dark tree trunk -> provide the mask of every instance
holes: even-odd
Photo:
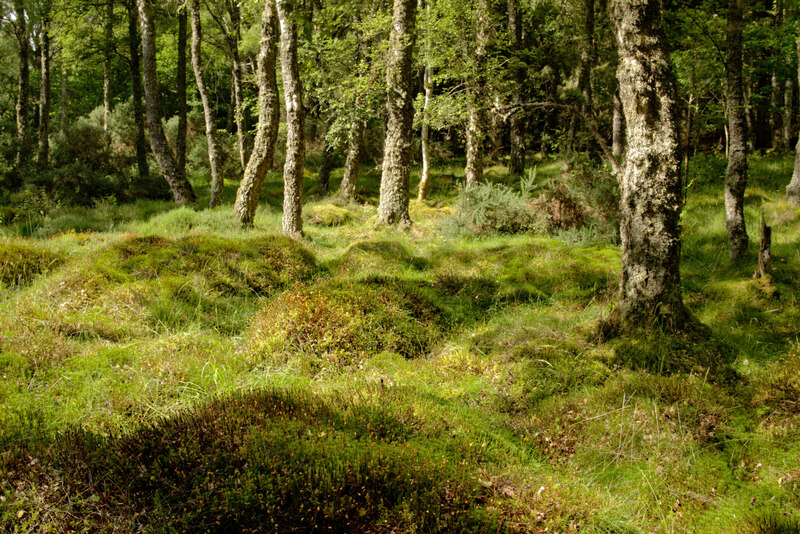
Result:
[[[729,237],[731,261],[738,260],[747,253],[748,239],[744,216],[744,196],[747,180],[747,169],[746,124],[744,113],[742,70],[742,50],[743,12],[744,0],[729,0],[728,8],[726,68],[726,94],[729,138],[728,161],[725,190],[726,225]]]
[[[771,123],[772,115],[770,111],[771,91],[771,76],[767,73],[756,73],[753,89],[758,95],[751,104],[754,106],[754,118],[753,123],[755,148],[763,152],[772,146],[772,138]],[[764,58],[765,61],[769,58]]]
[[[519,175],[524,173],[526,153],[524,125],[524,117],[519,113],[514,113],[509,120],[510,140],[510,154],[509,173]],[[512,44],[512,50],[518,53],[522,48],[522,26],[520,18],[520,12],[515,0],[507,0],[508,14],[508,26]],[[512,98],[512,104],[519,105],[523,103],[522,91],[526,84],[526,70],[521,66],[514,70],[514,84]]]
[[[44,13],[42,20],[41,67],[40,98],[40,111],[38,139],[38,166],[43,169],[49,167],[49,143],[51,100],[50,94],[51,88],[50,76],[51,72],[50,33],[50,28],[49,13]]]
[[[239,52],[241,16],[238,1],[229,3],[229,11],[232,29],[227,38],[229,53],[232,60],[233,92],[235,100],[235,119],[238,147],[242,169],[246,169],[249,160],[248,145],[248,127],[245,114],[243,80],[243,70]]]
[[[593,98],[591,82],[591,73],[594,66],[596,54],[595,29],[595,0],[584,0],[584,11],[585,15],[584,22],[584,40],[579,71],[578,83],[578,87],[583,97],[582,110],[585,116],[590,117],[593,112]]]
[[[114,4],[113,0],[106,1],[106,12],[104,24],[104,50],[103,73],[103,101],[104,105],[103,122],[103,129],[107,137],[109,133],[109,122],[112,109],[111,82],[111,76],[113,52],[113,26]]]
[[[787,148],[790,147],[793,135],[794,121],[793,113],[794,93],[794,84],[791,78],[785,82],[784,99],[784,110],[783,133],[783,146]],[[787,58],[787,64],[791,64],[791,58]]]
[[[326,136],[324,144],[321,161],[317,179],[319,193],[324,195],[329,192],[330,183],[330,174],[332,169],[334,150],[333,146]]]
[[[231,70],[231,84],[230,91],[229,104],[228,111],[226,119],[226,130],[231,134],[235,133],[235,117],[236,101],[235,78],[233,75],[233,70]]]
[[[612,131],[612,156],[620,163],[623,157],[626,143],[625,120],[623,106],[618,87],[613,96],[613,108]]]
[[[341,198],[350,199],[355,198],[355,191],[357,182],[359,175],[362,144],[365,124],[362,120],[357,120],[352,126],[348,138],[348,149],[345,164],[343,177],[338,194]]]
[[[187,123],[187,83],[186,79],[187,57],[186,53],[188,28],[187,6],[184,4],[179,8],[178,17],[177,79],[176,84],[177,100],[178,122],[176,145],[176,163],[181,173],[185,173],[186,163]]]
[[[62,64],[61,71],[61,100],[59,134],[62,138],[66,135],[66,131],[68,119],[69,103],[68,71],[66,66]]]
[[[793,176],[791,181],[787,188],[787,199],[789,203],[795,206],[800,206],[800,138],[798,138],[796,149],[796,155]],[[798,57],[800,57],[800,38],[799,36],[796,43],[798,52]],[[800,83],[800,61],[798,61],[798,79]]]
[[[286,158],[284,170],[283,233],[294,238],[302,238],[302,201],[305,155],[305,144],[303,92],[299,73],[297,51],[297,31],[293,13],[295,0],[276,0],[281,32],[281,60],[286,111],[287,131]]]
[[[136,129],[136,156],[139,179],[149,177],[149,167],[147,159],[147,140],[145,134],[145,128],[143,96],[140,51],[141,43],[139,26],[138,11],[136,5],[136,0],[128,0],[128,18],[130,65],[132,101],[132,107]]]
[[[776,70],[773,70],[771,81],[772,88],[771,97],[772,119],[772,148],[778,150],[784,150],[788,146],[784,145],[783,124],[784,84]],[[775,9],[774,30],[776,35],[780,34],[782,30],[784,13],[783,0],[775,0]],[[776,59],[776,64],[780,60],[781,56],[779,47],[775,47],[773,53]]]
[[[754,124],[755,118],[755,110],[752,104],[753,100],[752,96],[753,90],[753,76],[751,74],[749,79],[745,82],[744,100],[747,137],[747,143],[749,151],[756,151],[756,140]]]
[[[490,28],[488,0],[478,0],[476,15],[476,44],[474,57],[475,69],[468,92],[468,123],[466,133],[467,147],[465,175],[467,188],[483,182],[484,156],[487,122],[486,104],[487,100],[485,69],[487,60],[487,50]]]
[[[163,129],[157,73],[155,42],[155,28],[153,7],[150,0],[136,0],[139,11],[141,31],[143,73],[147,115],[151,147],[164,177],[170,186],[176,204],[194,203],[197,199],[191,185],[177,165],[171,152]]]
[[[617,73],[627,126],[627,153],[625,169],[620,178],[621,210],[622,266],[619,307],[622,330],[628,332],[657,325],[671,331],[683,330],[693,322],[682,301],[679,266],[681,249],[679,218],[681,206],[681,190],[679,116],[676,94],[676,82],[667,50],[659,0],[611,0],[610,8],[619,50],[619,64]]]
[[[210,92],[205,80],[202,61],[202,26],[199,0],[190,0],[189,5],[191,20],[192,32],[191,51],[193,68],[196,82],[203,106],[209,160],[211,175],[211,181],[209,207],[216,207],[221,201],[223,190],[223,180],[219,171],[219,150],[214,113]],[[273,70],[274,68],[274,49],[273,51]]]
[[[384,224],[412,224],[408,211],[410,163],[412,154],[413,101],[412,70],[412,59],[416,19],[416,0],[394,0],[392,28],[389,47],[390,51],[387,67],[387,104],[388,114],[378,212],[378,220]]]
[[[16,105],[17,147],[15,162],[15,168],[18,172],[27,167],[30,156],[29,113],[30,83],[29,60],[29,36],[27,28],[25,7],[22,0],[15,0],[14,4],[16,19],[16,37],[18,42],[19,68],[18,93]],[[18,186],[21,182],[14,184]]]
[[[265,0],[262,16],[260,51],[258,57],[259,116],[254,148],[238,190],[235,206],[236,214],[244,226],[253,226],[263,181],[273,164],[274,151],[277,138],[280,115],[278,90],[275,71],[276,70],[277,45],[279,38],[279,31],[275,0]]]
[[[557,128],[559,112],[556,110],[546,112],[546,117],[544,121],[544,127],[541,134],[540,145],[540,150],[542,157],[548,157],[551,149],[549,136],[554,134]],[[555,103],[560,103],[558,90],[561,84],[561,71],[558,65],[552,64],[552,74],[549,81],[546,85],[546,92],[549,100]]]

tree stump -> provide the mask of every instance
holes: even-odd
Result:
[[[766,225],[764,214],[762,211],[761,222],[761,236],[759,253],[758,258],[758,269],[754,274],[753,278],[756,279],[767,276],[771,259],[771,227]]]

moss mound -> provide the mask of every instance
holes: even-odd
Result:
[[[60,266],[65,258],[61,255],[26,241],[16,240],[0,243],[0,286],[17,287],[26,285],[42,274]]]
[[[800,415],[800,352],[769,365],[752,382],[753,392],[752,402],[753,407],[759,407],[763,417],[762,425],[774,432],[796,434],[798,430],[797,422]]]
[[[352,217],[350,212],[346,209],[330,204],[321,204],[310,207],[306,213],[306,223],[322,226],[331,227],[340,226],[350,221]]]
[[[427,265],[426,261],[413,255],[407,248],[397,241],[373,240],[361,240],[351,244],[345,249],[340,258],[333,262],[333,267],[336,271],[345,275],[354,275],[363,274],[368,276],[377,274],[382,275],[389,273],[398,273],[407,269],[415,270],[424,269]]]
[[[271,391],[220,400],[123,436],[106,438],[84,431],[72,431],[53,444],[14,451],[0,458],[0,471],[14,488],[7,493],[6,512],[0,516],[0,529],[11,527],[41,499],[49,505],[35,513],[47,514],[47,524],[82,531],[104,530],[113,522],[116,531],[131,532],[143,528],[157,532],[468,532],[500,531],[478,503],[482,489],[475,477],[442,454],[410,440],[405,425],[376,400],[355,402],[343,396],[327,400],[300,393]]]
[[[717,340],[705,338],[703,334],[670,335],[656,332],[640,334],[634,337],[625,337],[620,339],[614,348],[614,362],[618,365],[634,370],[643,370],[660,375],[682,374],[695,374],[709,378],[720,384],[729,384],[737,379],[737,375],[730,365],[735,360],[736,350]]]
[[[258,298],[312,277],[318,271],[313,256],[293,240],[275,236],[233,240],[204,235],[193,235],[176,239],[133,236],[120,241],[48,279],[22,301],[9,303],[16,309],[14,313],[0,315],[0,344],[3,350],[30,356],[30,362],[53,362],[70,353],[71,343],[100,339],[115,342],[131,338],[151,336],[159,332],[187,328],[193,325],[226,333],[238,333],[244,328],[257,308]]]
[[[173,276],[198,276],[206,279],[212,288],[231,294],[255,293],[261,295],[267,294],[279,287],[295,281],[308,279],[315,271],[314,259],[309,253],[294,241],[285,237],[269,236],[247,239],[226,239],[207,235],[197,234],[173,240],[160,237],[131,237],[112,246],[93,262],[95,267],[110,268],[110,274],[120,274],[141,280],[149,280]]]
[[[345,366],[381,352],[394,352],[410,358],[425,355],[442,335],[441,311],[416,289],[395,280],[372,280],[361,282],[333,280],[311,286],[301,286],[285,292],[269,302],[255,320],[252,335],[256,350],[271,353],[300,353],[315,362],[314,367],[327,364]]]

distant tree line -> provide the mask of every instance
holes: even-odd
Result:
[[[316,155],[317,193],[329,195],[331,167],[344,165],[338,196],[351,200],[357,194],[360,163],[373,161],[382,165],[378,221],[409,226],[410,168],[415,160],[422,164],[417,199],[426,200],[432,158],[465,157],[465,189],[482,182],[487,160],[504,160],[512,174],[523,175],[532,155],[585,153],[612,171],[619,183],[623,261],[620,309],[623,326],[650,318],[677,330],[694,323],[682,305],[678,264],[680,256],[679,220],[690,153],[725,150],[728,160],[724,194],[732,260],[745,256],[748,247],[743,208],[748,151],[786,150],[798,141],[798,3],[790,0],[743,1],[582,0],[522,2],[518,0],[170,0],[6,0],[2,2],[0,78],[0,186],[8,204],[19,191],[38,186],[63,202],[85,203],[111,193],[121,200],[169,195],[178,204],[197,203],[196,188],[208,188],[211,207],[221,203],[225,179],[239,184],[234,210],[242,225],[252,226],[265,176],[271,170],[284,172],[283,232],[302,237],[302,207],[307,155]],[[800,158],[786,196],[800,206]]]

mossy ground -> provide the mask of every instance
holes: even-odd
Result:
[[[0,261],[0,530],[9,532],[94,531],[584,532],[798,532],[800,519],[800,211],[781,201],[792,168],[789,155],[752,158],[746,215],[753,243],[762,211],[773,228],[774,269],[769,280],[753,280],[755,253],[739,264],[728,263],[719,159],[706,156],[693,161],[693,182],[684,216],[684,300],[709,331],[701,336],[675,337],[655,333],[642,337],[605,339],[597,325],[614,310],[620,253],[615,245],[580,245],[581,234],[472,237],[441,234],[463,174],[456,164],[434,168],[432,201],[410,205],[414,226],[405,232],[375,225],[376,175],[366,169],[358,203],[342,205],[327,199],[311,200],[305,240],[299,245],[279,237],[280,176],[270,175],[254,230],[239,230],[228,204],[214,210],[178,208],[155,202],[58,212],[23,226],[6,226]],[[560,171],[558,161],[540,165],[540,180]],[[492,167],[491,177],[506,181],[503,167]],[[236,184],[227,184],[226,199],[231,200]]]

